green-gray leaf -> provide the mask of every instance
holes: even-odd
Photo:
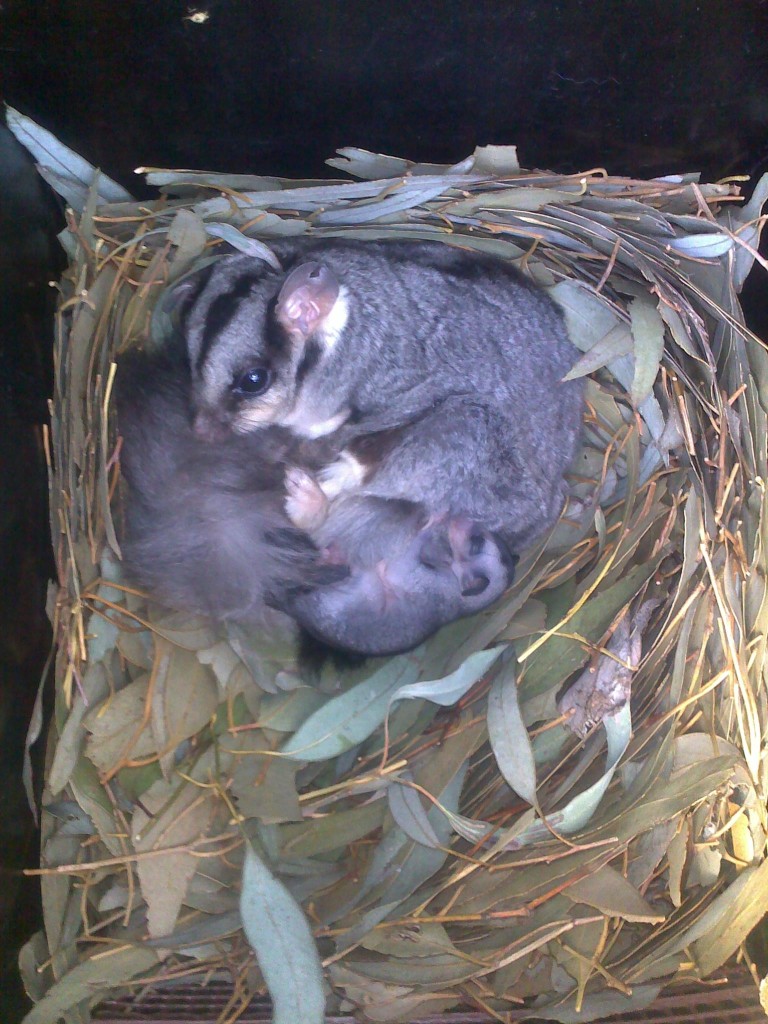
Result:
[[[325,1017],[325,1003],[322,968],[311,931],[302,911],[283,884],[272,875],[248,843],[245,852],[240,909],[245,934],[256,955],[273,1003],[273,1024],[323,1024]]]
[[[63,144],[56,137],[29,118],[10,106],[5,108],[7,125],[16,138],[33,156],[40,172],[57,192],[78,212],[82,210],[94,180],[98,180],[98,194],[101,203],[132,202],[132,196],[116,182],[98,171],[90,163]]]
[[[513,667],[510,663],[504,672],[498,674],[491,687],[488,699],[487,724],[490,743],[499,768],[509,786],[520,796],[532,805],[536,805],[536,770],[533,750],[519,707],[516,681]]]
[[[630,302],[629,307],[634,344],[635,364],[631,393],[632,401],[638,406],[650,395],[658,372],[664,350],[664,323],[656,305],[648,296],[638,296]]]

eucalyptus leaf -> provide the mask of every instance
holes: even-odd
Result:
[[[157,937],[172,931],[183,902],[189,882],[199,865],[199,859],[182,848],[206,832],[213,812],[212,799],[191,785],[159,780],[143,796],[141,805],[134,813],[132,821],[133,843],[137,852],[169,850],[161,855],[138,859],[136,869],[142,893],[147,905],[147,922],[150,936]]]
[[[665,920],[665,913],[654,910],[626,878],[609,865],[605,865],[592,875],[576,880],[566,891],[566,895],[576,902],[586,903],[599,909],[609,917],[619,917],[628,921],[655,923]]]
[[[326,160],[326,164],[342,170],[359,178],[373,179],[411,175],[429,175],[446,173],[461,174],[468,172],[472,165],[472,157],[453,165],[449,165],[417,163],[400,158],[376,153],[353,147],[344,147],[336,150],[337,156]]]
[[[108,679],[103,665],[99,662],[90,664],[83,677],[82,692],[77,694],[73,701],[71,711],[60,733],[48,774],[48,784],[52,794],[58,794],[68,782],[82,750],[85,738],[83,728],[83,721],[90,705],[98,703],[105,698],[108,692]]]
[[[716,897],[711,909],[712,926],[706,933],[692,942],[691,951],[702,976],[706,977],[728,960],[744,942],[768,911],[768,861],[763,861],[759,866],[746,868],[725,892]]]
[[[325,1024],[325,1003],[322,968],[306,918],[283,884],[271,874],[251,846],[247,843],[244,860],[240,909],[244,932],[256,955],[273,1003],[273,1024]]]
[[[633,339],[630,331],[626,324],[620,323],[613,327],[589,349],[584,354],[574,365],[563,379],[569,380],[585,376],[609,364],[617,357],[628,354],[633,351]]]
[[[589,995],[583,1002],[580,1010],[567,1003],[560,1005],[552,1005],[552,1001],[549,997],[546,1002],[538,1002],[535,1006],[535,1012],[541,1019],[557,1021],[561,1024],[582,1024],[582,1022],[599,1021],[606,1017],[641,1011],[649,1007],[656,999],[661,989],[659,984],[648,984],[635,986],[629,995],[614,991],[609,991]]]
[[[296,211],[310,212],[330,207],[339,202],[373,198],[384,195],[388,189],[400,182],[385,178],[370,181],[294,188],[290,194],[290,207]],[[260,209],[267,209],[272,206],[282,209],[286,207],[286,194],[282,191],[248,192],[225,198],[209,199],[195,205],[194,210],[205,220],[220,214],[224,215],[231,214],[233,206],[254,214]],[[442,174],[437,176],[425,175],[419,179],[419,188],[439,187],[438,195],[449,191],[452,187],[470,184],[480,179],[477,175],[465,176],[454,174]]]
[[[322,706],[303,723],[281,748],[281,753],[305,761],[323,761],[342,753],[370,735],[384,720],[393,694],[419,675],[418,653],[392,658],[366,680]]]
[[[569,616],[564,631],[568,636],[553,635],[524,661],[519,686],[519,698],[524,708],[525,702],[543,690],[559,688],[571,673],[582,667],[587,660],[589,654],[576,638],[580,635],[597,643],[618,612],[626,606],[652,574],[655,567],[653,562],[635,566],[618,581],[608,588],[597,591],[581,608]]]
[[[589,352],[600,339],[605,339],[615,330],[621,330],[624,323],[617,310],[612,309],[608,300],[575,281],[563,280],[548,290],[549,294],[563,308],[569,335],[575,346],[584,352]]]
[[[738,228],[740,239],[755,250],[759,245],[761,226],[760,214],[768,198],[768,173],[764,173],[756,183],[750,200],[743,206],[735,210],[727,208],[721,216],[729,228],[734,220]],[[736,292],[740,292],[754,262],[754,257],[747,247],[737,246],[735,252],[735,265],[733,269],[733,281]]]
[[[336,225],[353,225],[371,222],[393,214],[408,210],[434,199],[446,190],[442,181],[420,184],[425,179],[416,179],[384,198],[377,198],[375,202],[345,206],[339,209],[324,209],[315,216],[314,221],[319,226]]]
[[[503,210],[534,211],[553,203],[564,204],[578,202],[580,198],[580,190],[577,185],[573,191],[557,190],[553,188],[539,188],[521,185],[514,188],[485,192],[476,194],[469,199],[463,199],[451,204],[448,209],[452,215],[464,215],[483,210]]]
[[[441,845],[440,840],[431,825],[428,816],[417,791],[406,785],[392,783],[387,791],[390,811],[395,821],[408,837],[425,846],[436,849]]]
[[[546,814],[546,820],[550,827],[565,835],[576,833],[583,829],[593,816],[615,773],[618,762],[629,744],[632,728],[630,705],[627,703],[612,715],[606,716],[603,721],[608,742],[608,747],[605,772],[597,781],[573,798],[560,811]],[[515,845],[526,845],[546,837],[550,830],[542,821],[533,821],[529,827],[515,838]]]
[[[226,913],[215,915],[204,914],[193,924],[187,924],[182,928],[177,928],[173,933],[154,939],[147,940],[145,944],[148,948],[171,949],[181,949],[215,939],[220,939],[240,930],[243,925],[240,910],[234,910]]]
[[[34,933],[20,949],[18,959],[19,972],[23,981],[24,989],[31,1001],[36,1003],[40,1001],[51,984],[50,965],[44,966],[50,959],[50,955],[43,930]]]
[[[708,259],[717,258],[728,252],[734,245],[733,239],[724,234],[712,232],[713,233],[698,233],[670,239],[668,245],[681,254],[700,259]]]
[[[367,680],[327,703],[307,719],[281,749],[281,753],[306,761],[323,760],[341,753],[367,737],[383,722],[393,702],[410,698],[422,698],[446,706],[452,705],[471,688],[499,656],[502,647],[472,654],[463,665],[446,677],[419,683],[405,682],[409,677],[415,678],[419,675],[418,652],[393,658]]]
[[[536,766],[532,747],[519,707],[515,674],[509,663],[504,672],[497,675],[491,687],[488,699],[487,727],[491,746],[499,768],[507,783],[515,792],[530,804],[535,805],[537,801],[536,790]]]
[[[104,203],[133,201],[129,193],[116,182],[96,170],[93,166],[62,143],[51,133],[12,107],[6,105],[6,124],[16,138],[30,153],[38,165],[41,173],[49,175],[52,187],[78,212],[82,211],[90,188],[96,181],[100,201]]]
[[[99,994],[105,994],[157,966],[160,960],[153,950],[125,945],[114,949],[111,956],[104,958],[88,958],[75,966],[47,991],[45,995],[24,1017],[22,1024],[51,1024],[83,1000],[92,1000]]]
[[[639,296],[631,300],[629,307],[632,334],[634,339],[634,354],[635,360],[634,375],[631,390],[631,396],[634,403],[639,406],[650,395],[659,370],[664,350],[664,323],[656,306],[647,296]]]
[[[264,243],[249,237],[241,232],[233,226],[225,223],[205,222],[204,229],[207,234],[224,240],[238,251],[267,263],[272,268],[279,271],[281,269],[279,261],[272,250]]]
[[[520,168],[517,155],[517,147],[506,145],[488,145],[475,147],[472,168],[474,172],[513,177],[520,174]]]
[[[260,704],[259,713],[259,723],[262,727],[280,732],[295,732],[307,718],[330,700],[326,695],[311,687],[302,686],[285,693],[265,695]]]
[[[204,250],[206,239],[206,227],[201,220],[193,211],[181,208],[176,213],[168,229],[167,241],[176,246],[176,256],[173,266],[173,279],[177,280],[181,273],[191,265],[192,261],[198,258]]]
[[[445,928],[437,922],[426,922],[422,924],[415,923],[411,926],[396,926],[373,929],[361,943],[363,947],[382,954],[408,958],[428,956],[441,952],[456,953],[455,949]]]
[[[478,651],[468,657],[466,661],[452,673],[440,679],[404,685],[396,691],[391,699],[392,701],[410,698],[422,698],[446,707],[455,704],[483,676],[506,649],[506,645],[500,645],[489,649]]]
[[[205,188],[228,189],[239,191],[276,190],[282,187],[281,178],[244,174],[223,174],[207,171],[177,170],[166,170],[158,168],[141,167],[135,172],[144,174],[148,184],[155,186],[165,191],[174,192],[190,189],[194,191]]]
[[[81,720],[89,734],[85,749],[87,755],[98,769],[104,772],[115,768],[126,759],[143,757],[156,751],[157,743],[146,723],[145,711],[149,694],[149,676],[143,675],[115,694],[91,708]]]

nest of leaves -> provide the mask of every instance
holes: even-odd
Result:
[[[768,614],[765,502],[768,366],[764,345],[745,328],[736,295],[755,257],[766,181],[745,207],[734,183],[699,184],[695,175],[648,181],[611,177],[599,169],[569,176],[520,170],[512,148],[487,147],[450,169],[344,149],[331,163],[360,180],[318,182],[150,169],[161,198],[137,203],[103,177],[84,188],[70,168],[41,157],[43,173],[71,204],[63,240],[71,261],[60,287],[50,451],[52,532],[60,583],[50,607],[57,642],[55,714],[48,739],[41,877],[46,928],[21,951],[22,972],[36,1004],[27,1022],[83,1021],[100,997],[191,977],[232,979],[233,999],[222,1020],[236,1020],[255,992],[271,991],[277,1022],[322,1022],[323,1007],[373,1021],[408,1021],[461,1006],[484,1010],[493,1019],[589,1020],[648,1005],[665,985],[707,977],[736,953],[768,907],[765,737],[768,720],[765,679]],[[301,232],[324,237],[435,239],[513,260],[560,301],[582,358],[573,372],[589,376],[584,442],[562,520],[521,562],[509,594],[487,612],[447,628],[414,653],[303,678],[292,646],[279,634],[246,635],[167,611],[124,581],[120,569],[120,459],[110,402],[117,352],[136,344],[162,344],[170,326],[161,302],[168,285],[226,243],[261,259],[270,239]]]

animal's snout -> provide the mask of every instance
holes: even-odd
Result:
[[[485,574],[466,571],[462,573],[460,581],[461,587],[461,593],[463,597],[473,597],[481,595],[487,589],[490,584],[490,580]]]

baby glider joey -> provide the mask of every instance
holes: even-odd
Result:
[[[360,498],[402,500],[419,504],[432,522],[461,519],[480,524],[517,552],[556,520],[564,500],[563,475],[576,452],[580,434],[582,391],[579,381],[561,381],[578,355],[568,339],[560,310],[542,291],[505,262],[442,243],[301,238],[273,245],[281,270],[246,255],[227,256],[177,286],[177,303],[191,368],[196,431],[204,438],[247,433],[275,423],[306,439],[334,436],[341,454],[318,478],[329,500],[347,491]],[[398,440],[370,467],[357,461],[350,446],[358,438],[385,433],[399,427]],[[366,521],[381,524],[387,506],[374,502]]]
[[[121,469],[126,485],[122,547],[127,575],[169,606],[251,626],[264,624],[268,607],[290,614],[310,633],[334,648],[368,655],[396,653],[416,645],[442,625],[476,609],[480,593],[500,594],[507,583],[506,553],[479,528],[458,519],[431,524],[414,503],[386,501],[385,530],[370,531],[370,508],[355,511],[355,497],[329,504],[310,474],[339,451],[329,441],[308,447],[277,427],[244,436],[229,434],[215,441],[202,440],[193,429],[188,368],[171,354],[149,355],[137,352],[120,358],[116,394],[119,432],[122,436]],[[309,501],[302,505],[294,486],[291,506],[298,524],[309,527],[318,546],[286,516],[285,465],[290,476],[310,480]],[[350,561],[349,551],[355,549],[358,561]]]
[[[404,500],[352,494],[329,501],[313,474],[293,465],[286,472],[287,501],[286,508],[293,523],[305,529],[323,552],[326,561],[348,565],[350,575],[341,582],[296,594],[289,611],[313,636],[344,649],[380,654],[408,650],[448,623],[482,609],[502,594],[511,581],[516,560],[501,539],[480,525],[458,516],[433,520],[427,517],[422,505]]]

